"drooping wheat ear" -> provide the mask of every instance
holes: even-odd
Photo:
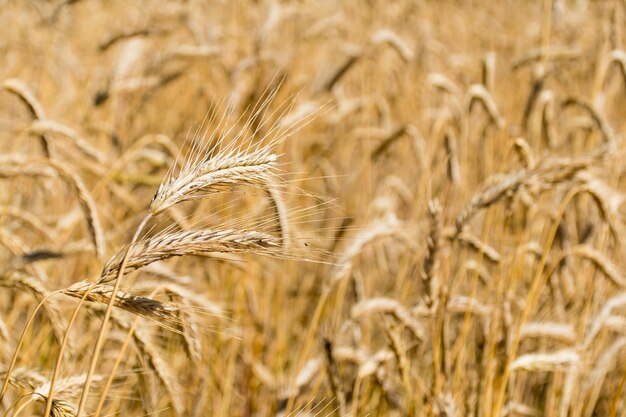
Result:
[[[373,33],[370,37],[370,41],[372,45],[386,44],[390,45],[394,49],[395,49],[405,62],[412,62],[414,59],[414,54],[410,46],[396,33],[388,29],[382,29]]]
[[[569,349],[563,350],[551,353],[533,353],[520,356],[511,363],[511,370],[542,371],[559,371],[566,370],[571,367],[577,365],[580,361],[580,356],[575,350]]]
[[[524,170],[516,173],[504,176],[500,181],[485,188],[473,197],[471,201],[462,209],[456,219],[456,233],[460,234],[466,224],[471,220],[478,210],[488,207],[505,198],[513,193],[521,186],[526,173]]]
[[[622,288],[626,287],[626,279],[618,267],[600,251],[588,245],[580,245],[572,248],[571,247],[570,254],[589,260],[614,284],[619,287]]]
[[[45,119],[45,113],[42,106],[28,88],[22,81],[15,79],[8,79],[3,82],[0,88],[16,96],[25,104],[29,111],[31,118],[35,120]],[[50,158],[52,153],[52,145],[44,133],[38,136],[42,147],[45,157]]]
[[[489,116],[492,122],[497,128],[501,129],[505,127],[506,121],[500,114],[494,99],[484,86],[477,84],[473,84],[468,90],[467,97],[468,95],[466,108],[468,114],[471,113],[474,103],[481,103],[484,109]]]
[[[316,93],[328,92],[332,91],[335,86],[362,57],[363,55],[363,49],[355,47],[348,53],[348,56],[342,64],[333,71],[325,78],[320,82],[315,90]]]
[[[585,189],[597,204],[603,217],[608,224],[615,239],[623,247],[626,234],[622,223],[620,219],[620,208],[625,198],[623,194],[611,187],[605,182],[587,172],[583,172],[577,175],[577,178],[583,181],[585,185]]]
[[[378,146],[374,150],[371,154],[371,160],[374,161],[378,160],[382,155],[386,153],[389,148],[400,138],[406,133],[408,125],[402,125],[399,127],[391,130],[391,132],[383,138]]]
[[[149,298],[135,295],[119,290],[118,290],[115,298],[114,305],[130,313],[156,321],[178,322],[178,308],[174,305]],[[87,291],[88,293],[86,300],[88,301],[105,304],[109,303],[113,294],[113,287],[105,284],[99,284],[94,286],[85,280],[74,284],[61,292],[71,297],[82,299]]]
[[[364,249],[368,245],[378,240],[389,238],[393,238],[404,239],[403,232],[400,222],[393,214],[380,220],[376,220],[365,228],[361,230],[342,254],[338,263],[339,266],[332,276],[330,281],[327,286],[327,290],[336,283],[348,277],[354,267],[354,262],[356,258]]]
[[[175,176],[170,176],[162,182],[150,205],[150,214],[156,215],[181,202],[202,198],[209,194],[221,191],[228,187],[240,185],[266,186],[274,176],[273,171],[277,165],[277,155],[270,152],[269,148],[261,148],[248,153],[232,149],[220,152],[212,157],[205,158],[196,163],[189,163]]]
[[[461,211],[456,219],[456,234],[460,234],[464,227],[479,210],[490,206],[502,200],[511,196],[522,187],[529,187],[538,192],[542,190],[549,189],[553,186],[573,179],[575,175],[591,166],[597,160],[604,157],[604,149],[599,149],[590,157],[584,157],[576,159],[565,158],[547,159],[538,164],[531,170],[521,170],[515,173],[502,176],[497,182],[487,186],[473,197],[470,201]]]
[[[48,159],[35,159],[23,158],[19,155],[15,157],[11,156],[5,160],[10,161],[13,166],[16,175],[28,175],[30,170],[34,169],[37,172],[44,172],[47,167],[51,168],[57,175],[74,189],[87,224],[88,233],[93,244],[96,254],[100,259],[104,255],[105,245],[105,240],[98,214],[96,204],[87,187],[80,176],[69,166],[62,162]],[[4,169],[0,167],[0,172]]]
[[[379,313],[384,313],[389,314],[411,331],[418,340],[422,341],[426,340],[426,331],[422,325],[414,318],[408,309],[401,304],[398,300],[380,297],[381,298],[371,298],[360,302],[354,305],[351,310],[351,316],[354,320],[358,320],[364,317]]]
[[[436,289],[439,284],[437,281],[438,265],[438,255],[441,245],[442,220],[441,217],[441,207],[438,200],[431,200],[428,205],[428,209],[430,222],[430,230],[426,239],[427,247],[427,252],[423,262],[421,276],[423,292],[423,297],[427,307],[432,308],[434,301],[433,296],[437,293]]]
[[[47,133],[57,134],[70,140],[73,145],[82,153],[89,158],[102,164],[106,158],[102,152],[95,148],[88,142],[83,139],[76,131],[56,121],[45,119],[38,119],[33,121],[29,129],[30,131],[40,135],[44,135]]]
[[[498,251],[487,243],[483,242],[476,236],[472,234],[467,231],[464,231],[457,235],[456,238],[460,243],[466,245],[471,248],[482,254],[490,261],[496,264],[500,262],[502,257]]]
[[[426,82],[432,87],[445,92],[455,97],[459,97],[461,95],[461,91],[459,87],[447,77],[443,74],[439,73],[432,73],[428,75]]]
[[[570,97],[562,101],[561,106],[564,107],[577,107],[587,112],[604,138],[608,142],[615,142],[615,136],[613,131],[609,125],[600,114],[592,105],[581,99],[576,97]]]
[[[88,189],[79,175],[74,172],[70,167],[62,163],[55,161],[49,161],[49,163],[57,172],[59,176],[74,188],[80,206],[81,206],[87,225],[90,237],[94,245],[96,254],[99,259],[103,259],[106,244],[104,235],[97,210],[96,204]]]
[[[114,32],[101,41],[98,46],[98,51],[102,53],[120,42],[138,37],[146,37],[167,32],[165,28],[143,27],[141,28],[125,28],[119,31]]]
[[[33,231],[42,237],[50,241],[54,240],[55,232],[49,227],[37,216],[23,209],[11,206],[2,206],[0,209],[0,217],[7,216],[18,220]]]
[[[154,262],[178,256],[209,254],[215,252],[225,252],[229,253],[238,252],[269,254],[279,254],[281,247],[280,239],[266,233],[251,231],[231,229],[223,230],[196,229],[181,232],[167,233],[139,241],[130,246],[127,264],[126,273],[139,269]],[[111,258],[104,267],[98,284],[112,282],[117,276],[121,260],[126,252],[126,247]]]
[[[521,338],[548,338],[553,339],[567,343],[572,343],[576,341],[576,334],[573,325],[553,322],[530,322],[523,325],[521,331]]]
[[[30,293],[39,303],[51,294],[45,287],[41,280],[34,277],[18,271],[11,271],[0,274],[0,286],[4,286],[21,290]],[[50,298],[42,307],[52,326],[54,336],[60,343],[63,339],[65,331],[65,321],[57,305]]]
[[[615,63],[619,69],[619,71],[622,76],[624,82],[626,83],[626,54],[623,50],[616,49],[607,54],[603,60],[601,66],[599,70],[599,75],[598,79],[600,83],[600,87],[606,84],[607,79],[609,71],[611,65]]]
[[[599,333],[606,324],[607,320],[611,317],[613,310],[626,306],[626,292],[621,292],[607,300],[598,314],[590,319],[587,325],[587,331],[584,339],[581,345],[585,348],[588,348]]]
[[[598,148],[590,157],[572,158],[552,158],[544,160],[533,169],[528,172],[528,176],[525,178],[524,185],[538,191],[545,189],[550,189],[555,185],[575,179],[575,176],[591,166],[600,162],[604,156],[604,148]]]

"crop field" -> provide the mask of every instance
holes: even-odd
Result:
[[[397,0],[244,1],[212,0],[0,0],[0,416],[229,416],[556,417],[626,416],[626,122],[626,0]]]

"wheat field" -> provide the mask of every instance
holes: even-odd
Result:
[[[89,0],[0,0],[0,411],[3,416],[477,416],[550,416],[557,417],[626,416],[626,244],[624,194],[626,183],[626,0],[444,1],[280,1],[156,0],[144,2]]]

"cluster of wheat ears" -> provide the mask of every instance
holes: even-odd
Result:
[[[425,1],[217,2],[161,0],[146,2],[78,0],[0,2],[0,402],[2,416],[83,416],[138,415],[209,416],[556,416],[561,417],[626,416],[626,231],[624,221],[626,86],[626,44],[621,36],[626,17],[626,1]]]

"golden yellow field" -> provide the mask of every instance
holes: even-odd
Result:
[[[626,233],[623,189],[626,185],[626,0],[432,1],[240,1],[0,0],[0,412],[2,416],[455,416],[550,416],[557,417],[626,416]]]

